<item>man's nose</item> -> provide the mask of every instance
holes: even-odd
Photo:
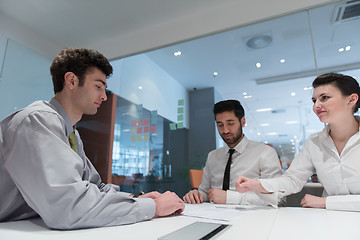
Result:
[[[101,97],[102,101],[106,101],[107,99],[106,91],[104,91]]]

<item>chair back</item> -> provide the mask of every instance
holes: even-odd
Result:
[[[203,170],[191,169],[190,168],[189,172],[192,188],[198,188],[201,183],[202,180]]]

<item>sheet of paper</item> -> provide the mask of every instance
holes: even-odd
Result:
[[[251,208],[251,206],[235,205],[212,204],[208,203],[203,203],[201,204],[185,204],[185,209],[183,213],[182,214],[186,216],[198,217],[199,218],[218,220],[225,221],[231,221],[235,219],[245,215],[246,213],[245,211],[241,211],[241,209],[244,209]]]

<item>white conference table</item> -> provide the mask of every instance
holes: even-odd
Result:
[[[196,221],[210,222],[231,224],[232,226],[225,231],[221,232],[217,239],[245,239],[258,240],[305,239],[344,239],[348,240],[353,239],[360,239],[360,212],[352,212],[334,211],[322,209],[298,208],[281,208],[275,209],[264,208],[260,209],[232,210],[238,211],[239,217],[229,222],[179,215],[154,219],[147,221],[129,225],[89,229],[60,231],[48,229],[44,224],[41,219],[35,219],[12,222],[0,223],[0,240],[42,240],[46,239],[57,240],[85,240],[120,239],[157,239],[161,236],[165,235],[181,228]]]

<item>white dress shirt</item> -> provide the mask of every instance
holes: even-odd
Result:
[[[308,178],[316,171],[318,178],[324,189],[323,196],[327,196],[326,203],[326,209],[339,210],[360,211],[360,133],[358,132],[351,137],[346,144],[340,155],[339,154],[329,134],[329,126],[326,126],[323,131],[312,135],[309,138],[304,144],[302,149],[297,157],[293,161],[289,169],[279,178],[259,180],[266,190],[280,196],[287,195],[301,191]]]
[[[230,186],[228,191],[227,189],[226,204],[233,204],[264,205],[270,204],[278,206],[277,205],[280,200],[278,197],[270,194],[257,194],[252,192],[240,193],[236,191],[236,181],[238,176],[245,176],[251,178],[273,178],[281,175],[281,168],[277,153],[272,147],[259,143],[251,141],[244,136],[240,143],[235,146],[235,151],[232,156],[232,162],[230,170]],[[204,201],[209,201],[207,194],[208,190],[213,188],[222,189],[224,173],[229,155],[229,147],[227,146],[211,151],[208,156],[204,170],[201,184],[198,189],[200,193],[204,196]]]
[[[132,223],[152,218],[155,213],[155,204],[153,200],[148,198],[132,198],[126,193],[119,192],[119,187],[114,185],[102,183],[99,175],[89,160],[85,155],[79,134],[75,129],[78,150],[77,154],[70,146],[68,137],[74,129],[66,112],[58,102],[53,98],[50,102],[38,101],[4,119],[0,124],[0,221],[20,220],[39,215],[50,228],[67,229],[108,226]]]

